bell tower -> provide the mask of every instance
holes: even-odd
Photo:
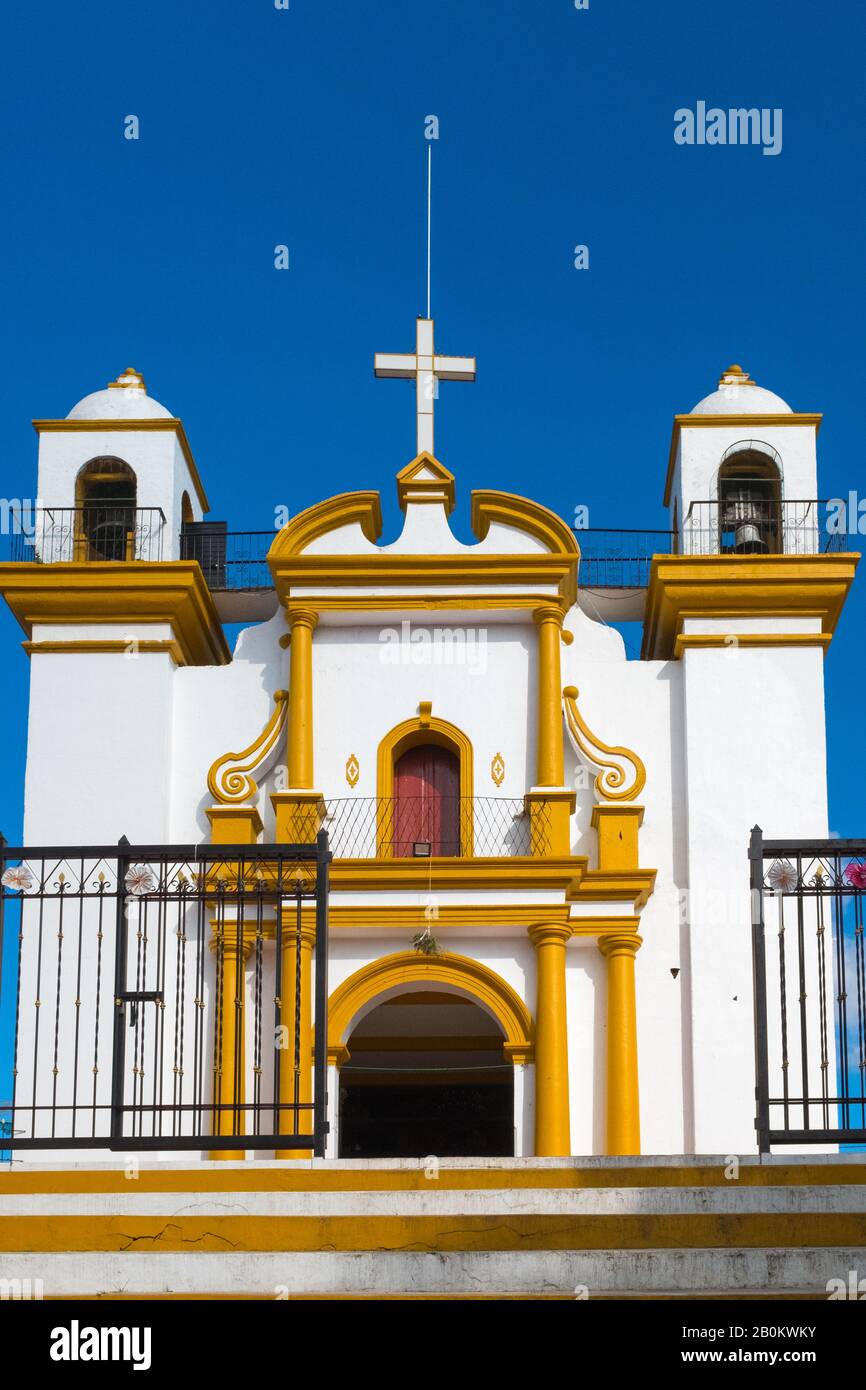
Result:
[[[126,560],[169,561],[179,559],[183,525],[200,522],[209,506],[182,422],[148,394],[142,374],[130,367],[105,388],[83,397],[64,419],[41,419],[33,422],[39,438],[37,512],[33,520],[33,558],[48,563],[82,560]]]
[[[822,417],[818,414],[798,413],[776,394],[759,385],[736,363],[723,372],[716,390],[698,403],[689,414],[677,414],[674,419],[664,499],[681,554],[800,554],[821,553],[824,518],[817,503],[817,436]]]

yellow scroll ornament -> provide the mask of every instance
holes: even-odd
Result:
[[[217,759],[210,768],[207,778],[207,784],[216,804],[232,805],[249,802],[256,792],[257,784],[250,774],[265,763],[276,747],[287,718],[288,704],[288,693],[284,690],[279,690],[274,693],[275,708],[267,724],[256,740],[242,752],[229,752]]]
[[[600,769],[595,779],[596,792],[602,799],[614,801],[634,801],[638,796],[646,783],[646,771],[643,763],[636,753],[624,747],[605,745],[591,732],[577,708],[578,689],[568,685],[563,692],[566,721],[571,739],[579,756],[594,767]]]

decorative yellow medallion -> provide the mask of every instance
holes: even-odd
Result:
[[[352,753],[347,760],[345,767],[345,775],[348,785],[353,788],[356,786],[360,775],[360,767],[358,759],[356,755]]]
[[[497,752],[494,756],[491,763],[491,776],[494,783],[497,787],[501,786],[504,780],[505,774],[505,762],[501,753]]]

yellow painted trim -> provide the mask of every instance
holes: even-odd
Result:
[[[493,971],[476,960],[450,952],[431,957],[411,950],[380,958],[360,968],[332,993],[328,1009],[328,1028],[329,1050],[345,1044],[352,1026],[361,1009],[387,991],[415,984],[440,985],[469,996],[486,1008],[501,1026],[510,1059],[516,1062],[532,1061],[534,1046],[534,1029],[531,1016],[526,1006],[509,984]]]
[[[672,659],[676,642],[686,618],[781,617],[820,617],[823,632],[832,635],[849,592],[860,556],[856,553],[791,556],[779,555],[705,556],[654,556],[646,601],[642,659]]]
[[[459,760],[460,796],[460,830],[462,857],[472,857],[474,828],[471,814],[463,815],[463,807],[472,805],[474,779],[473,746],[467,735],[453,723],[432,716],[430,702],[421,702],[418,715],[404,721],[389,731],[380,742],[377,753],[377,797],[390,805],[394,795],[394,768],[399,757],[411,748],[428,743],[443,747],[456,754]],[[388,816],[383,824],[377,826],[377,852],[381,859],[392,858],[392,820]]]
[[[211,508],[197,468],[182,421],[176,417],[149,417],[144,419],[48,420],[33,420],[32,424],[38,434],[53,432],[96,432],[109,431],[116,432],[171,431],[175,433],[188,468],[193,485],[203,512],[207,513]]]
[[[728,648],[729,649],[759,647],[789,647],[794,646],[821,647],[825,652],[832,640],[832,635],[828,633],[772,633],[688,634],[680,632],[676,637],[674,645],[674,658],[679,660],[686,649]]]
[[[797,1212],[795,1220],[786,1212],[592,1214],[560,1213],[450,1216],[412,1215],[297,1216],[198,1214],[193,1210],[146,1216],[141,1215],[7,1216],[0,1218],[0,1243],[4,1252],[94,1252],[101,1251],[218,1252],[224,1259],[226,1251],[405,1251],[408,1245],[412,1250],[440,1252],[539,1250],[543,1251],[689,1249],[860,1248],[866,1241],[866,1217],[860,1212]]]
[[[433,502],[443,504],[448,515],[453,511],[455,503],[455,476],[428,451],[423,451],[396,474],[399,505],[404,512],[408,503]],[[433,474],[432,478],[418,477],[423,471]]]
[[[106,561],[97,563],[79,562],[44,564],[33,562],[0,562],[0,591],[29,639],[33,625],[138,624],[170,624],[187,665],[224,665],[232,660],[214,602],[197,561]]]
[[[355,523],[359,524],[365,537],[373,544],[379,539],[382,527],[381,509],[379,493],[374,491],[360,491],[338,495],[315,504],[294,517],[277,533],[268,553],[269,563],[299,555],[315,540],[335,530]]]
[[[595,778],[595,787],[598,795],[609,801],[634,801],[646,785],[646,767],[636,753],[622,746],[608,746],[590,731],[577,706],[578,690],[572,685],[562,690],[567,724],[573,739],[583,757],[595,766],[602,769]],[[626,771],[611,758],[619,758],[622,762],[630,763],[634,771],[633,777],[628,781]]]
[[[288,705],[287,691],[279,690],[274,693],[274,709],[264,728],[255,740],[242,752],[228,752],[213,762],[207,774],[207,785],[216,803],[227,805],[249,802],[256,794],[257,784],[250,774],[265,761],[277,744],[287,719]]]
[[[801,414],[791,413],[737,414],[676,414],[674,418],[664,493],[664,505],[669,507],[677,451],[681,430],[685,428],[722,428],[727,426],[750,429],[753,438],[755,428],[767,428],[795,426],[814,427],[817,435],[823,418],[821,414]]]
[[[370,1167],[354,1163],[336,1166],[325,1160],[305,1167],[248,1165],[236,1158],[232,1166],[195,1161],[182,1166],[172,1161],[145,1163],[138,1170],[134,1190],[147,1193],[234,1192],[430,1191],[431,1181],[422,1159],[413,1167]],[[637,1165],[606,1166],[593,1159],[568,1158],[546,1166],[524,1165],[519,1159],[497,1168],[474,1168],[472,1159],[438,1167],[436,1189],[453,1191],[542,1189],[571,1190],[618,1188],[658,1188],[731,1187],[724,1164],[702,1162],[665,1164],[645,1161]],[[0,1196],[130,1193],[130,1182],[122,1163],[91,1168],[18,1166],[0,1171]],[[737,1186],[747,1188],[848,1187],[866,1185],[866,1164],[835,1161],[824,1163],[761,1162],[755,1157],[740,1163]]]
[[[131,658],[134,654],[168,653],[178,667],[186,664],[180,644],[175,640],[168,639],[158,640],[140,640],[132,638],[127,642],[121,639],[109,640],[72,639],[68,641],[25,641],[20,645],[28,655],[39,654],[128,654]],[[129,650],[134,643],[135,653]]]

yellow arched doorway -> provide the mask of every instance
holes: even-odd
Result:
[[[481,963],[452,953],[431,957],[407,951],[365,965],[334,992],[329,1005],[329,1054],[338,1068],[330,1110],[338,1129],[337,1152],[340,1157],[511,1156],[522,1144],[523,1064],[533,1059],[532,1020],[523,1002],[503,979]]]

